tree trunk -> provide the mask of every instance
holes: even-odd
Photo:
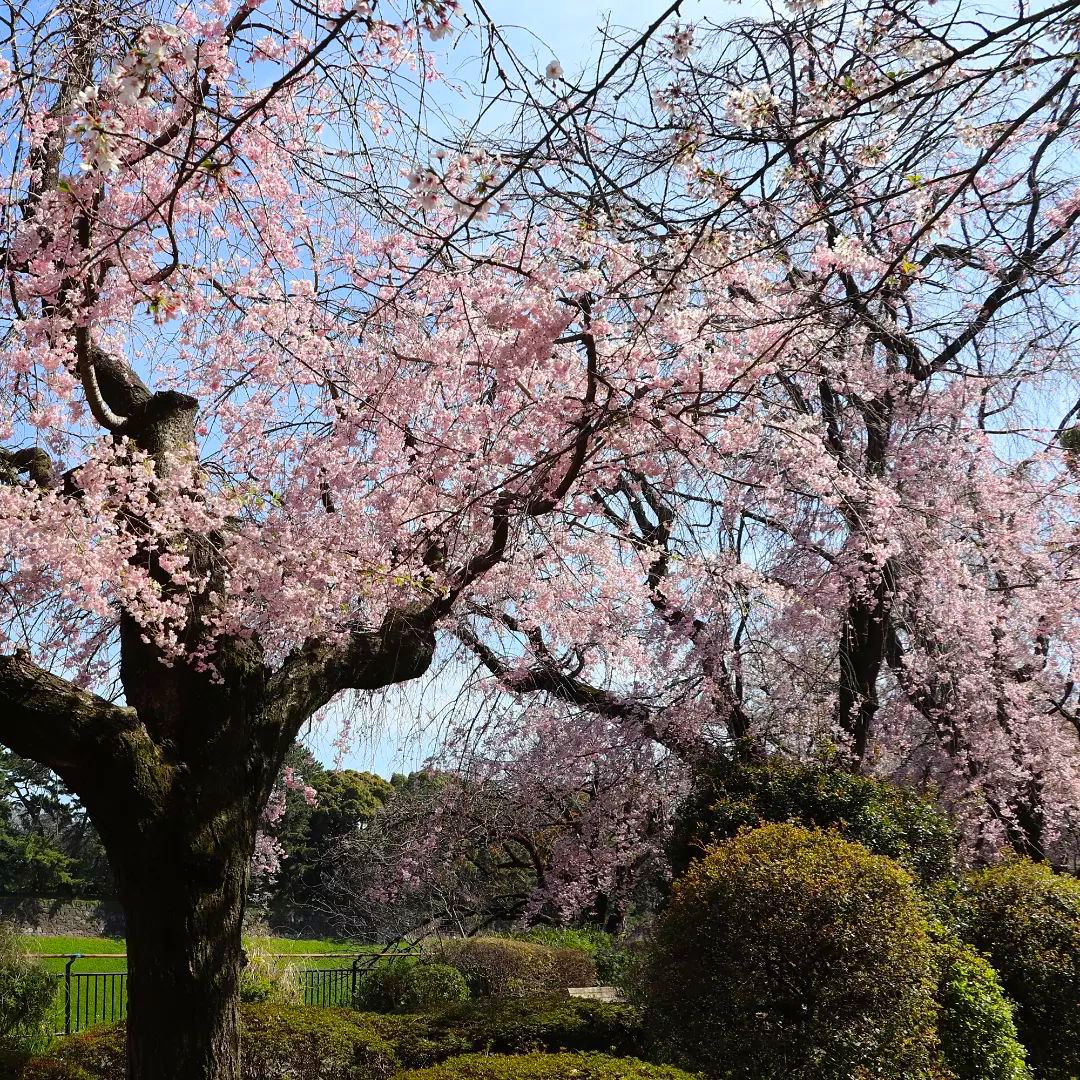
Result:
[[[109,826],[111,855],[126,916],[128,969],[128,1080],[238,1080],[241,1074],[238,1018],[239,973],[244,959],[241,936],[256,816],[250,795],[238,790],[238,805],[222,806],[208,793],[204,805],[173,806],[150,820],[129,819],[120,838],[115,819]]]
[[[128,988],[128,1080],[238,1080],[241,1074],[238,1020],[239,974],[243,959],[241,935],[250,847],[208,860],[198,844],[175,844],[169,852],[143,850],[140,868],[123,871],[121,888],[127,920]]]
[[[345,644],[314,640],[293,651],[275,672],[265,668],[257,644],[243,639],[218,644],[215,678],[181,664],[166,666],[140,639],[138,627],[121,624],[121,671],[127,704],[118,706],[36,666],[24,652],[0,656],[0,743],[55,770],[69,788],[81,797],[108,853],[127,921],[129,1080],[240,1080],[238,985],[243,956],[241,934],[256,827],[287,750],[303,722],[345,688],[372,690],[414,678],[426,671],[434,653],[434,632],[425,623],[415,628],[402,613],[392,612],[378,630],[354,633]]]

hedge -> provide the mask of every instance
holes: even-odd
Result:
[[[1025,1051],[1018,1040],[1012,1005],[1005,996],[997,975],[988,962],[969,945],[956,939],[942,929],[937,927],[935,957],[939,982],[936,996],[939,1008],[937,1023],[940,1061],[955,1080],[1030,1080]]]
[[[358,987],[353,1005],[358,1009],[377,1012],[398,1012],[423,1011],[465,1001],[469,998],[469,989],[464,977],[456,968],[448,964],[436,963],[391,961],[377,966],[365,976]]]
[[[535,999],[468,1003],[429,1014],[360,1014],[349,1010],[299,1006],[244,1005],[241,1009],[244,1065],[243,1080],[288,1080],[318,1076],[320,1080],[378,1080],[396,1073],[397,1069],[427,1066],[461,1054],[483,1051],[522,1053],[534,1051],[602,1051],[612,1054],[640,1053],[643,1042],[639,1014],[631,1007],[571,999]],[[116,1080],[125,1073],[126,1039],[124,1024],[98,1028],[58,1042],[50,1053],[31,1058],[21,1074],[23,1080]]]
[[[398,1080],[694,1080],[691,1075],[671,1066],[650,1064],[631,1058],[615,1058],[600,1054],[529,1054],[510,1056],[488,1055],[466,1055],[429,1068],[404,1072]]]
[[[641,1055],[646,1045],[639,1011],[631,1006],[567,998],[478,1001],[442,1010],[433,1014],[369,1017],[374,1029],[390,1044],[404,1067],[418,1067],[433,1064],[459,1054],[482,1051],[512,1054],[539,1051],[594,1051],[618,1056]]]
[[[551,947],[576,949],[589,955],[595,963],[597,980],[600,985],[621,985],[627,972],[634,962],[633,950],[625,941],[610,933],[594,928],[557,927],[538,925],[511,934],[513,938]]]
[[[959,932],[987,957],[1000,976],[1005,990],[1016,1006],[1016,1021],[1021,1043],[1027,1048],[1032,1070],[1040,1080],[1072,1080],[1080,1075],[1080,880],[1053,871],[1050,867],[1021,858],[974,873],[962,882],[954,903],[954,913]]]
[[[367,1018],[345,1009],[296,1006],[244,1005],[240,1011],[244,1080],[306,1080],[311,1076],[324,1080],[385,1080],[397,1072],[400,1066],[390,1044],[374,1030]],[[59,1041],[50,1053],[30,1059],[23,1067],[22,1080],[118,1080],[126,1073],[126,1035],[124,1023],[97,1029]]]
[[[554,948],[526,941],[494,937],[476,937],[459,939],[442,939],[427,946],[424,952],[433,959],[452,965],[463,974],[473,997],[509,997],[564,992],[567,987],[596,985],[596,963],[589,955],[576,948]]]

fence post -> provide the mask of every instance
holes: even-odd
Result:
[[[350,1007],[356,1007],[356,998],[358,975],[358,971],[357,966],[360,961],[360,955],[354,958],[351,967],[351,980]]]
[[[81,954],[69,954],[70,957],[65,967],[64,975],[65,981],[65,1035],[71,1035],[71,969],[76,960],[80,958]]]

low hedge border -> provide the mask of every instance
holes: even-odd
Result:
[[[435,1013],[404,1015],[370,1015],[366,1017],[373,1027],[392,1047],[404,1067],[419,1067],[434,1064],[460,1054],[482,1051],[509,1054],[566,1051],[594,1051],[616,1056],[641,1055],[646,1045],[639,1012],[635,1007],[577,999],[553,998],[474,1002],[448,1008]]]
[[[600,1054],[535,1054],[506,1056],[473,1054],[455,1058],[439,1065],[400,1074],[399,1080],[694,1080],[691,1074],[671,1066],[649,1064],[633,1058],[618,1058]]]
[[[377,1014],[330,1008],[260,1004],[241,1006],[244,1080],[288,1080],[317,1077],[321,1080],[386,1080],[400,1070],[435,1065],[464,1054],[485,1051],[507,1054],[526,1054],[538,1051],[598,1051],[617,1056],[641,1053],[644,1041],[636,1008],[567,998],[468,1003],[427,1014]],[[117,1080],[125,1074],[126,1036],[124,1024],[98,1028],[63,1040],[47,1053],[30,1058],[23,1067],[19,1080]]]

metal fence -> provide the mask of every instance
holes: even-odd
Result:
[[[96,959],[126,959],[126,954],[39,954],[42,959],[67,959],[64,971],[56,976],[59,984],[56,1017],[57,1035],[74,1034],[96,1025],[112,1023],[124,1019],[127,1009],[127,971],[85,972],[72,970],[77,960]],[[338,957],[352,960],[348,967],[322,968],[303,968],[298,971],[305,1006],[349,1006],[354,999],[358,985],[377,962],[383,958],[418,954],[419,949],[404,949],[388,952],[353,954],[331,953],[273,953],[274,958],[296,960]]]

